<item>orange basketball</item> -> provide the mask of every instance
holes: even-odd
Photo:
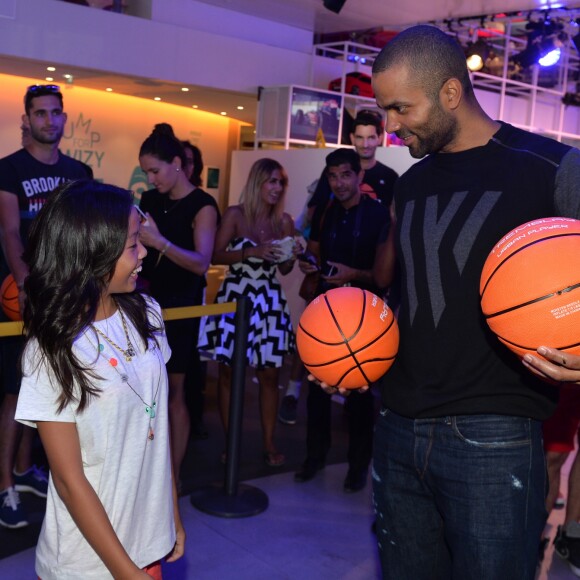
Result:
[[[392,365],[398,349],[399,337],[398,327],[392,311],[382,299],[368,291],[351,287],[342,287],[330,290],[314,299],[306,308],[301,316],[297,333],[297,346],[300,357],[309,372],[319,380],[330,385],[348,389],[352,389],[367,385],[379,379]]]
[[[522,225],[511,231],[498,242],[488,257],[483,268],[480,283],[481,306],[489,327],[506,346],[521,357],[528,352],[534,353],[539,346],[544,345],[580,355],[580,271],[578,264],[580,253],[580,221],[568,218],[555,217],[536,220]]]
[[[9,319],[14,321],[21,320],[18,298],[18,288],[12,274],[9,274],[4,280],[0,286],[0,297],[2,310]]]

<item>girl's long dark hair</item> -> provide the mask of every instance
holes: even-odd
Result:
[[[58,412],[62,411],[69,403],[78,402],[78,411],[84,410],[92,396],[98,395],[99,391],[93,380],[100,378],[95,371],[83,365],[73,352],[73,343],[94,320],[101,297],[114,272],[117,261],[125,249],[129,219],[133,203],[131,192],[94,181],[78,181],[63,185],[52,193],[32,224],[24,259],[30,270],[24,284],[27,299],[23,317],[26,343],[36,338],[40,350],[38,364],[46,364],[60,391]],[[147,317],[148,304],[139,292],[114,295],[118,305],[133,323],[147,348],[148,341],[161,326],[161,321],[152,325]]]

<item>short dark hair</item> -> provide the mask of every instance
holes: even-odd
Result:
[[[445,82],[451,78],[457,78],[461,83],[466,94],[473,95],[473,90],[464,53],[456,39],[434,26],[426,25],[417,25],[409,28],[399,33],[383,48],[374,62],[372,72],[378,74],[394,66],[404,65],[411,71],[412,81],[422,87],[430,98],[434,100],[438,98],[439,93]]]
[[[54,96],[58,98],[61,108],[63,108],[63,96],[58,85],[32,85],[28,87],[24,97],[24,106],[26,115],[28,116],[32,107],[32,102],[34,98],[45,96]]]
[[[383,122],[383,117],[379,112],[367,110],[363,110],[358,113],[355,118],[352,125],[351,133],[355,133],[357,126],[373,126],[376,130],[377,135],[381,135],[384,127]]]
[[[349,164],[354,172],[358,174],[361,170],[361,167],[359,155],[353,149],[345,148],[338,148],[326,156],[326,168],[327,172],[330,167],[336,167],[343,164]]]
[[[139,157],[146,155],[151,155],[167,163],[171,163],[177,156],[181,161],[183,167],[186,163],[185,153],[181,143],[176,137],[171,126],[167,123],[160,123],[155,125],[154,129],[150,136],[146,138],[141,147],[139,153]]]

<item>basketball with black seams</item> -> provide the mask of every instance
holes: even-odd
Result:
[[[382,299],[369,291],[351,287],[341,287],[332,289],[314,299],[305,309],[300,319],[296,336],[298,353],[307,370],[320,381],[332,386],[343,389],[354,389],[369,385],[383,376],[393,363],[398,350],[399,338],[398,326],[392,311]]]
[[[19,293],[18,288],[12,274],[9,274],[4,280],[0,286],[1,306],[3,311],[8,318],[13,321],[17,321],[21,320],[18,296]]]
[[[528,222],[510,231],[498,242],[490,253],[483,268],[480,283],[481,307],[488,325],[500,341],[521,358],[528,352],[540,357],[536,351],[539,346],[553,347],[580,356],[580,221],[562,217],[549,217]]]

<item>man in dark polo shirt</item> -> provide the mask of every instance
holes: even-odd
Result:
[[[353,286],[381,294],[373,280],[372,271],[377,249],[385,241],[390,221],[389,207],[361,192],[360,186],[362,174],[359,156],[353,149],[340,148],[327,155],[325,174],[332,190],[333,196],[312,226],[308,249],[317,259],[316,267],[305,260],[299,262],[301,271],[308,274],[319,268],[322,273],[317,291],[318,294],[339,286]],[[374,420],[374,399],[370,389],[363,393],[356,392],[346,398],[345,403],[349,418],[348,472],[344,484],[344,492],[355,492],[364,488],[371,458]],[[331,397],[315,383],[310,383],[307,404],[307,457],[302,467],[295,475],[296,482],[304,482],[313,478],[324,465],[331,442]]]

